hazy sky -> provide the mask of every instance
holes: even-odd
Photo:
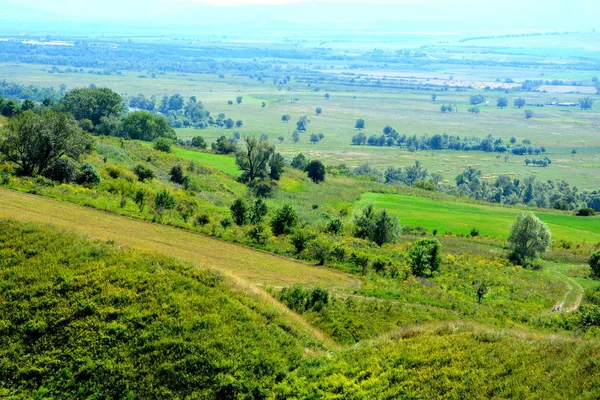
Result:
[[[376,21],[399,22],[398,28],[416,29],[430,31],[450,29],[473,30],[489,29],[526,30],[593,30],[600,20],[600,0],[594,0],[414,0],[158,0],[104,0],[100,1],[72,0],[1,0],[3,4],[0,19],[12,26],[25,26],[33,22],[112,22],[116,24],[192,26],[216,26],[224,29],[243,26],[254,27],[267,23],[277,23],[288,22],[294,24],[313,25],[317,24],[370,23],[370,28],[377,27]]]

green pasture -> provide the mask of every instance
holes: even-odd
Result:
[[[402,226],[421,226],[430,231],[437,229],[439,234],[443,234],[447,231],[457,234],[469,234],[472,228],[477,228],[481,235],[507,238],[510,227],[520,210],[501,206],[470,204],[447,201],[439,201],[421,197],[401,195],[370,193],[366,193],[361,196],[358,206],[372,204],[377,208],[385,209],[398,216]],[[554,240],[563,240],[571,242],[580,242],[595,243],[600,241],[600,218],[594,217],[577,217],[571,214],[544,212],[534,212],[538,217],[546,223],[551,231]]]

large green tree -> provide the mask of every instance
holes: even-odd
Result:
[[[166,120],[163,116],[153,114],[146,111],[137,111],[130,113],[123,119],[121,129],[121,134],[126,137],[131,139],[147,141],[151,141],[162,137],[170,139],[176,139],[176,133],[168,124]]]
[[[251,182],[257,179],[261,179],[267,177],[270,172],[270,160],[274,153],[274,147],[269,141],[261,141],[255,136],[243,136],[244,146],[236,154],[236,163],[243,172],[239,179],[242,182]]]
[[[71,113],[76,120],[83,120],[87,119],[91,120],[94,125],[98,125],[102,117],[111,117],[118,116],[122,113],[123,109],[122,99],[120,95],[108,88],[82,88],[69,91],[59,105],[60,110]]]
[[[20,173],[27,176],[42,174],[54,163],[63,157],[77,159],[91,143],[91,137],[80,129],[77,123],[71,115],[46,109],[39,114],[27,111],[11,119],[0,135],[0,154],[8,161],[17,165]]]
[[[538,253],[545,252],[548,247],[551,243],[551,233],[546,224],[532,213],[523,213],[518,215],[515,222],[512,226],[508,240],[512,247],[511,259],[515,262],[525,265],[530,260],[536,257]]]

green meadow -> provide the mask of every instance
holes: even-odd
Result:
[[[438,229],[438,234],[449,232],[456,234],[469,234],[473,228],[477,228],[481,235],[506,238],[517,214],[524,211],[511,207],[462,203],[457,201],[431,199],[424,197],[390,194],[366,193],[360,197],[359,205],[372,204],[376,207],[386,209],[399,217],[402,225],[422,226],[430,232],[434,229]],[[593,243],[600,243],[600,218],[596,217],[590,218],[579,217],[567,213],[535,211],[536,215],[549,226],[554,240],[560,240]]]

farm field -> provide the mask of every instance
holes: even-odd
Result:
[[[471,229],[476,228],[480,231],[481,235],[506,238],[510,231],[510,227],[518,213],[523,212],[515,208],[487,205],[468,204],[444,200],[434,200],[423,197],[373,193],[364,193],[358,204],[372,204],[376,207],[386,209],[398,216],[402,224],[412,226],[422,226],[430,232],[436,228],[441,235],[446,231],[466,235],[470,233]],[[600,217],[587,218],[564,214],[536,211],[535,214],[549,226],[554,240],[560,240],[593,243],[600,243]]]
[[[581,189],[596,190],[600,179],[600,102],[596,102],[593,110],[585,111],[573,108],[551,107],[530,107],[534,112],[533,119],[525,120],[523,110],[512,106],[514,98],[523,97],[529,103],[545,103],[551,101],[576,102],[585,95],[532,92],[507,94],[469,89],[463,92],[438,91],[436,101],[431,100],[431,91],[399,90],[382,87],[343,86],[327,82],[315,87],[293,80],[280,91],[276,85],[237,74],[226,75],[223,79],[207,74],[169,73],[152,78],[139,78],[137,72],[125,71],[119,76],[43,72],[47,65],[18,65],[2,63],[0,67],[0,75],[13,82],[58,87],[62,82],[69,88],[94,84],[110,87],[120,93],[132,95],[139,93],[159,96],[180,93],[185,97],[195,95],[213,115],[223,113],[235,120],[243,120],[243,126],[236,130],[243,134],[265,134],[274,142],[281,136],[285,140],[278,144],[278,150],[289,159],[301,152],[311,157],[321,159],[331,166],[342,162],[353,168],[367,162],[380,169],[409,165],[418,159],[430,173],[440,172],[446,181],[452,181],[457,171],[472,166],[482,170],[485,178],[491,180],[502,173],[519,179],[532,175],[541,180],[565,180]],[[505,160],[503,155],[496,153],[453,151],[426,151],[410,152],[405,149],[351,145],[351,137],[358,133],[353,124],[359,118],[365,119],[367,128],[362,131],[367,135],[380,135],[384,126],[391,125],[401,134],[420,136],[447,133],[451,135],[483,137],[490,135],[507,141],[514,135],[518,142],[527,139],[536,147],[544,146],[553,163],[545,168],[525,167],[524,161],[528,156],[510,156]],[[184,140],[201,134],[210,143],[222,135],[230,136],[232,131],[218,128],[199,129],[177,129],[178,136]],[[469,96],[482,93],[491,104],[480,107],[480,114],[473,115],[467,112]],[[310,119],[307,132],[301,134],[298,144],[291,139],[296,120],[304,114]],[[442,104],[457,104],[458,113],[442,114],[439,109]],[[510,100],[507,109],[495,108],[495,99],[504,95]],[[310,143],[309,136],[313,133],[324,133],[324,139],[316,144]],[[238,96],[244,97],[241,105],[227,105]],[[287,124],[280,121],[283,114],[289,114],[291,118]],[[322,108],[322,115],[315,115],[316,106]],[[330,99],[324,99],[324,93],[330,93]]]

